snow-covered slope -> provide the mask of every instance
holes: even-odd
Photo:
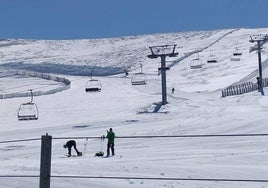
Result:
[[[221,98],[221,89],[240,81],[255,80],[258,68],[256,52],[248,53],[249,48],[254,44],[249,43],[250,34],[268,33],[268,28],[261,29],[231,29],[223,30],[160,34],[106,39],[53,41],[39,40],[7,39],[0,40],[0,84],[0,94],[22,92],[31,89],[35,91],[60,87],[58,83],[33,77],[17,76],[6,74],[7,69],[22,69],[59,75],[72,81],[70,89],[50,95],[44,95],[33,97],[39,109],[40,117],[37,121],[17,121],[17,110],[20,104],[29,100],[28,98],[13,98],[0,100],[0,141],[17,139],[38,138],[47,133],[54,137],[87,137],[104,135],[109,127],[113,128],[117,136],[168,135],[225,134],[260,133],[268,133],[267,122],[268,101],[267,97],[254,92],[239,96]],[[204,138],[154,138],[134,139],[120,138],[116,139],[116,155],[111,158],[98,158],[93,156],[97,151],[106,149],[106,140],[102,143],[100,139],[77,139],[77,147],[85,154],[78,158],[66,158],[64,154],[68,152],[62,146],[68,139],[54,139],[52,151],[52,175],[156,177],[166,178],[267,179],[267,137],[206,137]],[[268,187],[268,183],[232,182],[145,180],[79,179],[51,178],[51,187],[56,188],[76,186],[80,188],[93,187],[125,187],[185,187],[189,188],[202,187],[226,187],[230,188],[245,187]],[[0,175],[39,175],[40,141],[0,143],[1,154]],[[149,46],[162,45],[177,44],[178,57],[167,58],[167,64],[172,68],[167,73],[168,104],[160,108],[161,96],[161,78],[158,74],[159,59],[149,59]],[[0,178],[0,187],[38,187],[39,178]],[[93,77],[100,80],[102,84],[102,91],[95,93],[85,93],[85,86],[91,71],[93,71]],[[141,86],[131,86],[131,78],[133,74],[140,71],[140,64],[143,64],[143,72],[147,74],[148,84]],[[198,53],[204,64],[202,69],[190,69],[190,61],[197,57]],[[237,47],[243,53],[240,61],[230,61],[230,57]],[[211,53],[218,57],[218,63],[209,64],[205,61]],[[264,66],[268,57],[266,44],[261,54]],[[130,67],[129,77],[124,75],[124,67]],[[264,68],[263,77],[268,76]],[[174,86],[175,94],[170,92]]]

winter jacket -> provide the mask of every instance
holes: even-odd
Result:
[[[106,139],[107,137],[108,139],[108,143],[110,144],[114,144],[114,140],[115,136],[114,132],[110,131],[108,132],[107,133]]]

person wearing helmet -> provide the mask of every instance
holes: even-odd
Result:
[[[68,155],[66,156],[70,157],[71,155],[71,149],[73,146],[76,152],[77,152],[77,156],[81,156],[82,154],[82,152],[79,152],[76,147],[76,141],[74,140],[70,140],[64,145],[63,146],[64,148],[68,148]]]

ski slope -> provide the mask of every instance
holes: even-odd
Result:
[[[268,28],[248,29],[225,29],[223,30],[132,36],[118,38],[51,41],[47,40],[0,39],[0,94],[13,94],[25,92],[29,89],[47,91],[63,86],[53,81],[24,76],[17,76],[6,74],[7,69],[23,69],[65,77],[71,81],[70,89],[48,95],[33,96],[39,110],[39,119],[35,121],[17,121],[17,111],[20,104],[29,101],[30,97],[17,97],[0,100],[0,141],[33,138],[38,138],[47,133],[54,138],[63,137],[67,139],[53,139],[51,175],[82,176],[104,177],[108,176],[131,177],[185,178],[200,179],[268,179],[268,161],[267,136],[251,137],[205,137],[183,138],[117,138],[115,142],[115,156],[108,158],[93,157],[95,153],[102,150],[106,153],[106,140],[102,143],[100,139],[77,139],[77,148],[83,152],[83,157],[66,158],[67,150],[62,147],[69,137],[94,137],[103,135],[111,126],[117,136],[154,136],[226,134],[249,134],[268,133],[267,123],[268,99],[266,95],[262,96],[257,91],[239,96],[221,98],[221,90],[229,85],[243,81],[255,81],[258,71],[257,52],[249,53],[249,49],[253,44],[249,42],[250,35],[268,33]],[[153,180],[139,179],[91,179],[51,178],[51,188],[62,188],[75,186],[81,188],[93,187],[104,188],[159,188],[166,187],[205,188],[209,187],[218,188],[259,188],[268,187],[268,183],[245,182]],[[0,175],[39,175],[40,165],[40,141],[0,143]],[[160,59],[149,59],[149,46],[162,45],[177,44],[178,57],[167,58],[167,64],[172,67],[167,73],[167,82],[168,104],[159,108],[161,100],[161,76],[157,76]],[[19,187],[36,188],[39,184],[39,178],[14,178],[0,177],[0,187]],[[85,86],[92,70],[93,78],[99,79],[102,84],[102,92],[86,93]],[[131,85],[131,76],[140,70],[141,63],[148,80],[147,85],[137,86]],[[190,61],[198,56],[205,62],[202,69],[190,69]],[[237,47],[243,53],[240,61],[230,61],[230,57]],[[205,61],[211,52],[219,58],[219,63],[209,64]],[[263,45],[262,54],[263,65],[266,65],[268,56],[267,45]],[[127,66],[130,70],[129,75],[125,77],[124,70]],[[268,77],[267,70],[263,69],[263,76]],[[170,92],[174,86],[175,93]]]

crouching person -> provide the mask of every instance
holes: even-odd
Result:
[[[70,157],[71,155],[71,149],[73,146],[76,152],[77,152],[77,156],[82,156],[82,152],[79,152],[76,147],[76,141],[74,140],[70,140],[62,147],[67,148],[68,148],[68,155],[66,156]]]

